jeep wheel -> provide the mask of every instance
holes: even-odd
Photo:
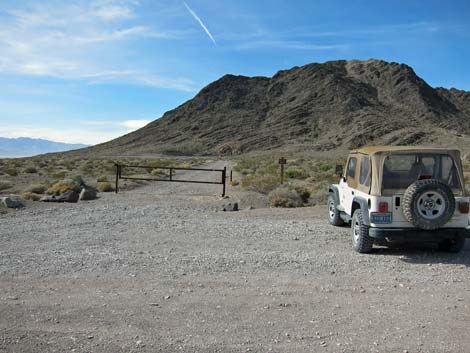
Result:
[[[405,192],[403,200],[403,213],[408,222],[421,229],[426,230],[433,230],[442,226],[450,220],[455,210],[455,198],[449,186],[435,179],[428,179],[424,180],[419,180],[409,186]]]
[[[465,237],[464,237],[460,235],[455,238],[449,239],[447,239],[443,241],[438,244],[439,250],[447,252],[457,253],[461,251],[463,248],[465,244]]]
[[[328,198],[328,209],[329,223],[335,226],[340,226],[344,224],[344,223],[340,216],[340,212],[337,208],[337,204],[334,197],[330,194]]]
[[[360,253],[368,253],[372,251],[374,241],[372,237],[369,236],[369,227],[363,223],[363,218],[362,211],[358,208],[354,213],[351,226],[353,246],[354,250]]]

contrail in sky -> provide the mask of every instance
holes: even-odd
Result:
[[[216,46],[217,44],[214,38],[208,29],[204,24],[200,18],[198,16],[189,6],[186,2],[183,2],[185,6],[190,13],[199,23],[211,40]]]

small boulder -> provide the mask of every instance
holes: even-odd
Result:
[[[0,198],[1,202],[1,203],[4,207],[9,208],[20,208],[24,207],[24,204],[22,202],[20,197],[16,195],[11,195],[9,196]]]
[[[222,210],[225,212],[238,211],[238,202],[232,202],[224,204]]]
[[[79,193],[73,190],[68,190],[70,191],[67,191],[55,199],[57,199],[57,202],[61,202],[74,203],[78,202],[79,198]]]
[[[41,197],[39,201],[44,202],[58,202],[58,201],[54,195],[50,196],[45,196]]]
[[[79,201],[83,201],[92,200],[96,199],[97,193],[95,189],[91,188],[83,188],[80,193],[79,197]]]

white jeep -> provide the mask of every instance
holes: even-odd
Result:
[[[330,185],[328,203],[329,221],[332,225],[340,226],[346,223],[351,223],[353,248],[358,252],[367,253],[371,251],[374,244],[387,245],[402,241],[415,241],[436,242],[442,251],[458,252],[463,248],[466,238],[470,237],[469,224],[469,198],[466,194],[459,150],[448,149],[392,146],[394,147],[366,147],[350,152],[344,175],[341,164],[335,170],[340,177],[339,183]]]

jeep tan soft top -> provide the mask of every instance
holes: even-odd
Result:
[[[382,191],[383,164],[386,157],[392,154],[414,154],[418,153],[431,154],[445,154],[451,156],[458,173],[460,184],[463,191],[465,190],[463,181],[464,179],[460,155],[460,151],[456,149],[452,149],[429,147],[405,146],[369,146],[350,151],[350,156],[359,155],[367,155],[370,157],[371,169],[371,177],[370,194],[376,196],[380,196]]]

